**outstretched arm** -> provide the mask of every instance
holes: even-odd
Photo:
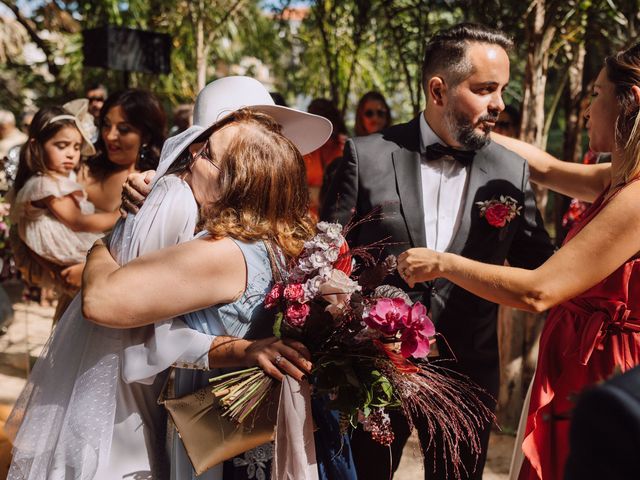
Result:
[[[531,181],[562,194],[592,203],[609,184],[611,180],[611,164],[586,165],[559,160],[548,153],[536,147],[525,142],[492,132],[491,139],[526,159],[529,165]]]
[[[86,215],[82,213],[77,203],[70,195],[62,197],[49,197],[44,202],[49,210],[53,213],[58,220],[72,230],[78,232],[102,232],[112,229],[119,216],[118,212],[110,212],[90,214]]]
[[[440,253],[424,248],[410,249],[399,256],[398,270],[410,287],[416,283],[442,277],[477,295],[490,301],[526,310],[540,312],[580,294],[604,279],[640,251],[640,211],[637,207],[640,197],[640,182],[636,182],[623,190],[577,235],[541,266],[533,270],[485,264],[449,253]]]
[[[130,328],[149,324],[213,305],[232,302],[244,291],[246,284],[246,267],[244,257],[238,246],[230,239],[214,240],[203,238],[159,250],[142,256],[121,267],[114,260],[103,243],[97,242],[88,255],[83,277],[83,312],[86,318],[99,324],[115,328]]]

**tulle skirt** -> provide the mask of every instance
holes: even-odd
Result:
[[[14,444],[13,461],[7,479],[12,480],[36,480],[146,478],[161,479],[166,477],[165,420],[164,411],[154,403],[164,380],[160,375],[152,385],[128,384],[122,381],[120,374],[121,351],[128,331],[103,328],[87,321],[82,317],[80,296],[76,296],[50,337],[23,390],[5,427]]]

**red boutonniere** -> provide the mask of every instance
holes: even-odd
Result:
[[[497,228],[501,228],[505,226],[517,216],[520,215],[522,207],[518,206],[518,202],[510,196],[500,196],[500,198],[480,202],[476,202],[476,204],[480,209],[480,216],[485,218],[490,225]]]

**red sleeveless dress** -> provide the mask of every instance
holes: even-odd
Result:
[[[541,335],[537,370],[534,378],[523,446],[525,460],[519,476],[519,480],[561,480],[564,476],[564,468],[569,450],[569,418],[576,396],[586,387],[606,379],[617,371],[625,371],[640,364],[640,258],[634,257],[626,262],[601,282],[574,298],[551,309]],[[601,210],[606,204],[605,191],[576,224],[566,237],[565,244],[578,234]]]

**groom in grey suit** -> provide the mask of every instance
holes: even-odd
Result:
[[[512,41],[503,33],[480,25],[460,24],[437,34],[427,45],[422,71],[423,85],[427,102],[424,112],[408,123],[394,126],[381,133],[349,140],[320,215],[325,220],[337,220],[344,224],[376,212],[381,214],[350,231],[349,244],[364,246],[379,241],[387,241],[381,255],[398,254],[411,247],[423,247],[452,252],[483,262],[502,264],[507,260],[512,266],[532,269],[540,265],[552,254],[553,249],[536,206],[530,184],[527,164],[522,158],[490,141],[490,132],[504,107],[502,94],[509,80],[509,60],[507,54]],[[426,305],[437,329],[447,341],[437,344],[442,357],[451,359],[446,366],[470,377],[491,395],[482,400],[494,411],[499,384],[499,365],[496,329],[497,305],[479,298],[443,279],[417,285],[410,295]],[[388,449],[377,444],[359,429],[353,433],[352,448],[359,479],[389,479],[390,468],[396,469],[409,433],[408,426],[398,413],[391,417],[395,435],[390,466]],[[448,478],[452,473],[451,461],[441,450],[441,438],[435,438],[424,463],[425,475],[430,479]],[[482,478],[491,425],[486,425],[481,433],[482,450],[478,463],[470,452],[463,452],[465,478]],[[422,421],[416,423],[422,444],[426,445],[430,438]],[[483,211],[479,202],[492,202],[495,206],[490,213]],[[510,203],[518,211],[512,218],[504,217]],[[397,276],[393,282],[407,290],[407,286]]]

